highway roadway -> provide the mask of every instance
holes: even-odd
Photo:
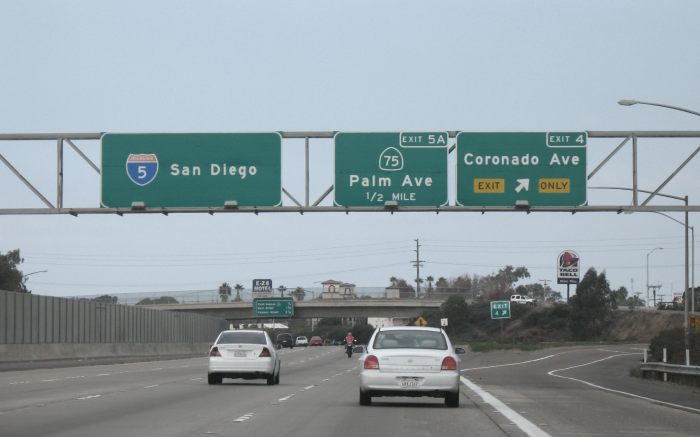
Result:
[[[360,361],[346,358],[341,347],[294,348],[281,351],[283,363],[281,385],[268,386],[262,381],[225,380],[223,385],[209,386],[206,382],[206,357],[199,358],[51,369],[0,372],[0,436],[251,436],[361,436],[398,435],[403,437],[447,435],[464,436],[601,436],[698,436],[700,428],[700,390],[629,377],[629,369],[641,359],[638,345],[548,349],[531,352],[469,353],[462,362],[463,385],[460,409],[445,408],[442,399],[418,398],[375,398],[371,407],[358,406],[358,376]]]

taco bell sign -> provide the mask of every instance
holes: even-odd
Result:
[[[578,284],[580,279],[580,259],[577,253],[568,250],[563,252],[558,256],[557,281],[558,284]]]

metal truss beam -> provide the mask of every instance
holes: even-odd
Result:
[[[494,212],[562,212],[566,213],[591,212],[696,212],[700,211],[700,205],[649,205],[650,200],[689,162],[699,153],[700,146],[653,192],[638,188],[637,159],[638,140],[642,138],[700,138],[700,131],[587,131],[589,138],[619,138],[623,140],[588,176],[588,181],[596,174],[632,139],[632,189],[632,198],[631,205],[590,205],[575,207],[524,207],[505,206],[501,207],[459,206],[427,207],[355,207],[319,206],[335,188],[331,185],[314,203],[310,204],[310,167],[309,163],[310,147],[310,139],[332,139],[338,131],[287,131],[279,132],[284,139],[304,139],[304,165],[305,173],[303,203],[297,200],[289,191],[282,187],[283,192],[296,206],[289,206],[254,208],[247,207],[235,208],[149,208],[138,210],[123,208],[66,208],[63,204],[63,155],[64,143],[68,144],[96,173],[100,174],[100,168],[84,154],[75,144],[75,140],[99,140],[104,133],[16,133],[0,134],[0,141],[57,141],[57,169],[56,180],[57,200],[56,207],[44,196],[4,157],[0,154],[0,160],[45,204],[47,208],[3,208],[0,204],[0,215],[27,214],[70,214],[76,216],[82,214],[135,214],[206,213],[210,214],[227,213],[272,213],[285,212],[289,213],[322,212],[387,212],[391,213],[410,212],[475,212],[479,213]],[[653,193],[640,205],[638,201],[638,192]],[[454,138],[461,131],[448,131],[449,137]],[[449,151],[454,149],[454,143]]]

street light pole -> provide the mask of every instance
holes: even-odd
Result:
[[[664,249],[661,247],[656,247],[646,254],[646,279],[647,299],[647,308],[649,305],[649,291],[650,287],[649,280],[649,257],[654,251]]]
[[[23,275],[24,278],[28,277],[28,276],[40,273],[49,272],[46,270],[39,270],[41,271],[36,271],[26,274]]]
[[[689,227],[688,224],[688,215],[689,213],[687,209],[688,203],[688,196],[685,196],[685,202],[686,206],[685,215],[685,262],[686,266],[685,273],[685,300],[684,310],[685,340],[686,352],[689,346],[689,301],[688,294],[690,290],[688,266],[689,261],[688,234]],[[675,110],[692,114],[700,117],[700,112],[676,106],[659,103],[641,101],[626,99],[618,100],[618,104],[625,106],[631,106],[637,104],[656,106]],[[695,292],[693,283],[692,299],[693,301]],[[693,259],[693,268],[694,266],[694,257]]]
[[[700,112],[698,112],[684,108],[679,107],[671,105],[664,104],[658,103],[648,102],[633,100],[623,99],[618,101],[618,104],[625,106],[631,106],[637,104],[648,105],[662,107],[676,110],[688,113],[695,115],[700,116]]]

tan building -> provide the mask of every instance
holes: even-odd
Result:
[[[322,283],[323,290],[321,296],[322,299],[356,299],[357,297],[355,293],[355,284],[347,283],[334,280],[327,280]]]

